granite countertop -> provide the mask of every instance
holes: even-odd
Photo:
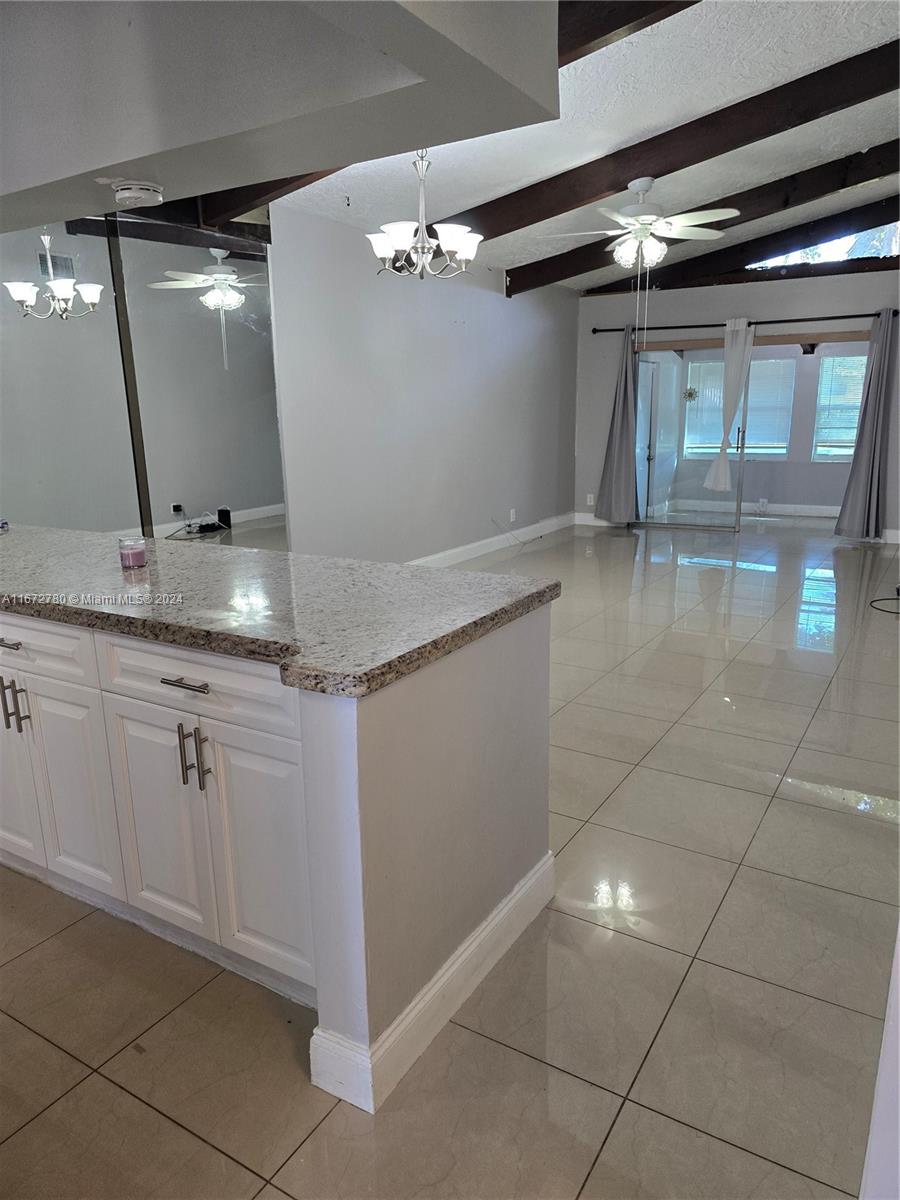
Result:
[[[559,581],[294,554],[200,543],[147,539],[147,567],[127,572],[119,566],[116,535],[17,526],[0,535],[0,610],[222,654],[278,663],[285,685],[348,697],[363,697],[546,603],[561,593]]]

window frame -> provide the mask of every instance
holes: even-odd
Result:
[[[848,352],[851,344],[831,343],[822,343],[821,350],[827,345],[834,348],[819,355],[819,364],[816,382],[815,405],[810,453],[810,462],[817,464],[848,464],[852,462],[855,451],[858,434],[868,356],[868,352],[862,354]],[[822,378],[825,362],[830,359],[862,359],[864,364],[860,386],[860,393],[856,424],[852,445],[843,453],[820,454],[818,450],[819,444],[819,422]]]

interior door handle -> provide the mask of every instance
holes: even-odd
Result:
[[[182,782],[186,787],[189,783],[189,771],[196,769],[196,763],[188,763],[187,759],[186,746],[188,740],[191,736],[185,729],[183,723],[179,722],[177,727],[178,737],[178,748]]]
[[[195,754],[198,773],[198,783],[200,790],[205,792],[206,788],[205,779],[206,776],[212,774],[212,769],[204,765],[202,746],[208,742],[208,737],[202,736],[199,727],[195,727],[193,731],[193,737],[195,748]]]

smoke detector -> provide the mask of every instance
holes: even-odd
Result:
[[[155,183],[142,181],[123,181],[114,183],[113,188],[117,209],[124,209],[158,205],[163,203],[163,195],[162,188]]]

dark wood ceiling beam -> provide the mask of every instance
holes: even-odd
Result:
[[[233,221],[242,215],[331,175],[339,168],[333,168],[307,173],[302,175],[263,182],[206,194],[199,197],[201,225],[207,228],[216,228]]]
[[[893,41],[716,111],[611,154],[445,219],[468,224],[487,240],[588,205],[595,204],[626,189],[630,180],[647,174],[661,177],[896,90],[900,86],[899,41]]]
[[[596,2],[592,0],[560,0],[558,7],[558,41],[559,67],[564,66],[694,5],[698,0],[683,2],[661,2],[657,0],[619,0],[615,2]]]
[[[733,207],[739,209],[740,216],[715,223],[723,229],[775,214],[857,185],[881,178],[900,170],[900,140],[895,140],[745,191],[704,203],[703,208]],[[507,273],[506,294],[510,296],[614,265],[613,254],[603,248],[609,244],[609,237],[511,269]]]
[[[736,272],[743,272],[745,283],[763,278],[759,271],[746,271],[747,264],[791,253],[846,236],[857,234],[900,219],[900,200],[895,196],[815,220],[780,231],[654,269],[651,275],[651,287],[665,289],[696,285],[696,281],[713,279]],[[627,279],[588,289],[584,295],[601,295],[632,290],[633,280]]]

